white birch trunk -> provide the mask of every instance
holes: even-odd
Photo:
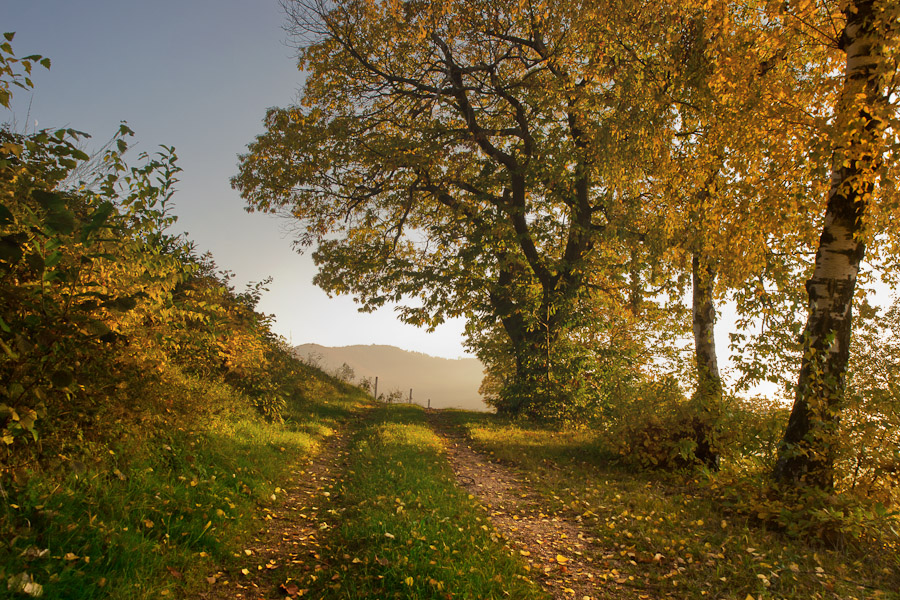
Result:
[[[831,180],[823,229],[815,261],[814,273],[807,283],[809,313],[804,333],[804,350],[795,400],[774,472],[776,479],[783,483],[831,489],[834,484],[834,460],[837,430],[842,404],[852,322],[852,302],[860,266],[865,250],[863,239],[866,211],[870,201],[881,156],[879,146],[884,125],[878,114],[886,105],[880,50],[886,32],[875,27],[884,0],[854,0],[845,9],[847,21],[841,42],[846,55],[845,78],[836,116],[844,130],[833,151]]]

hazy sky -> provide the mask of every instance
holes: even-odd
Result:
[[[93,135],[91,147],[98,147],[113,135],[123,119],[135,132],[136,151],[152,152],[161,144],[175,146],[183,171],[176,198],[177,228],[188,232],[200,251],[211,250],[219,266],[234,271],[239,285],[271,275],[275,280],[259,308],[277,316],[275,331],[296,343],[312,342],[330,346],[379,343],[451,358],[462,355],[462,322],[447,324],[432,334],[398,322],[389,308],[373,314],[359,314],[350,297],[329,298],[310,282],[315,272],[310,258],[293,252],[284,222],[274,217],[244,212],[242,199],[230,188],[229,178],[236,173],[237,156],[262,129],[266,107],[289,105],[297,96],[303,77],[296,67],[278,0],[0,0],[0,30],[17,32],[12,46],[19,57],[34,53],[51,58],[51,71],[36,70],[34,92],[17,92],[12,114],[0,108],[0,122],[14,121],[16,130],[69,126]]]

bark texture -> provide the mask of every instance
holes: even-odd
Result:
[[[879,144],[884,125],[879,113],[887,107],[880,53],[886,32],[877,27],[883,0],[854,0],[844,10],[847,20],[840,44],[846,55],[845,79],[836,115],[844,135],[835,145],[832,160],[832,173],[824,224],[816,256],[813,275],[806,285],[809,301],[809,313],[803,336],[803,355],[795,399],[774,472],[776,480],[789,485],[805,485],[830,490],[834,485],[835,438],[841,413],[852,326],[852,302],[860,265],[865,253],[863,238],[866,211],[870,201],[880,160]]]
[[[695,452],[696,458],[711,468],[717,469],[719,460],[713,438],[716,417],[722,398],[723,388],[718,366],[714,335],[716,315],[713,296],[716,276],[715,268],[707,257],[695,252],[692,258],[692,322],[697,372],[697,387],[695,398],[698,408],[698,414],[694,416],[693,427],[697,445]]]

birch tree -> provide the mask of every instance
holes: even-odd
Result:
[[[715,341],[716,303],[732,289],[740,289],[765,270],[772,252],[780,245],[796,241],[807,212],[803,193],[811,179],[796,141],[803,133],[814,110],[816,89],[796,61],[812,59],[803,44],[777,23],[765,18],[764,8],[754,3],[719,2],[703,5],[681,5],[678,13],[664,16],[659,24],[674,32],[672,41],[656,46],[655,61],[640,61],[634,66],[660,88],[659,100],[668,118],[653,132],[662,149],[649,186],[665,213],[660,224],[671,247],[669,255],[673,270],[690,276],[695,389],[692,397],[697,458],[713,468],[717,463],[717,421],[722,409],[724,388]]]
[[[842,87],[834,111],[835,131],[831,161],[831,175],[823,227],[811,277],[806,284],[809,311],[803,335],[802,361],[795,399],[774,472],[776,480],[793,485],[806,485],[828,490],[834,486],[834,460],[837,441],[836,434],[842,407],[852,328],[852,308],[855,289],[867,243],[875,241],[886,232],[877,228],[884,217],[896,211],[897,199],[879,195],[893,184],[889,181],[879,190],[878,179],[885,153],[896,153],[896,94],[900,7],[894,2],[882,0],[853,0],[843,5],[841,12],[845,23],[836,43],[845,56]]]

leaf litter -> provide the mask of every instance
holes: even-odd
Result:
[[[361,420],[357,418],[337,429],[320,443],[319,450],[293,468],[288,479],[275,488],[276,505],[272,508],[262,507],[264,527],[255,537],[248,541],[244,550],[236,554],[235,567],[222,569],[207,577],[210,588],[199,596],[204,600],[257,600],[267,598],[302,598],[308,592],[293,579],[325,570],[329,558],[328,547],[322,545],[322,537],[337,516],[332,507],[334,499],[333,493],[340,481],[343,469],[347,464],[348,445],[353,436],[353,426]]]
[[[473,449],[466,438],[450,425],[439,411],[427,411],[430,424],[438,435],[444,440],[447,456],[460,485],[485,506],[495,529],[506,540],[509,551],[527,560],[529,571],[553,598],[564,600],[590,600],[651,597],[632,588],[644,587],[631,575],[620,571],[611,564],[619,555],[605,551],[573,515],[560,514],[547,507],[546,499],[529,488],[526,480],[494,459]]]

